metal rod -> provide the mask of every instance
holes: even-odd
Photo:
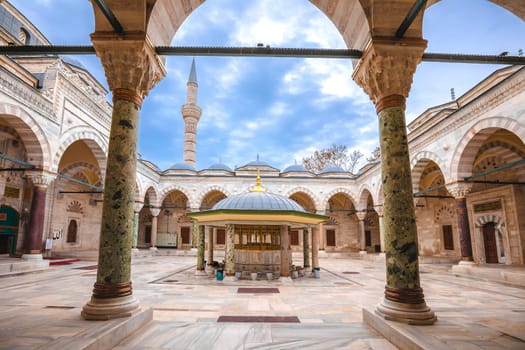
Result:
[[[34,168],[35,166],[34,164],[24,161],[13,158],[6,155],[2,153],[0,153],[0,158],[5,159],[20,165],[26,166],[30,168]]]
[[[516,166],[520,165],[525,164],[525,159],[523,159],[512,163],[506,164],[503,165],[498,167],[474,174],[472,176],[466,177],[465,176],[464,181],[468,182],[472,182],[470,180],[474,179],[474,178],[486,175],[503,170]]]
[[[407,30],[420,12],[425,6],[427,2],[427,0],[416,0],[406,16],[398,29],[395,34],[397,38],[402,38]]]
[[[120,23],[114,14],[111,10],[107,5],[104,0],[93,0],[96,5],[97,5],[111,25],[115,31],[119,34],[123,34],[125,32],[124,31]]]
[[[98,194],[103,193],[102,191],[59,191],[60,194]]]
[[[437,185],[439,186],[432,187],[413,193],[414,196],[420,196],[422,194],[430,192],[446,187],[445,185]]]
[[[506,185],[525,185],[525,182],[511,182],[495,180],[491,181],[492,180],[470,180],[469,183],[476,183],[487,184]]]
[[[240,56],[263,57],[291,57],[314,58],[353,59],[358,59],[362,57],[362,52],[358,50],[348,49],[293,48],[249,47],[176,47],[162,46],[156,48],[156,54],[170,56]],[[525,56],[476,55],[466,54],[432,53],[424,53],[422,57],[422,61],[431,62],[466,63],[491,64],[502,64],[525,65]],[[95,54],[95,49],[91,46],[0,46],[0,55],[50,55],[67,54],[72,55]]]
[[[99,192],[103,192],[103,188],[96,186],[80,180],[70,177],[66,175],[61,174],[57,174],[57,177],[59,177],[67,180],[84,186],[89,187]]]
[[[25,168],[2,168],[1,167],[0,172],[13,171],[24,171],[28,169]]]
[[[418,195],[414,194],[414,197],[419,198],[455,198],[452,196],[448,195]]]

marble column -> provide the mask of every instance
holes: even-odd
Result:
[[[281,248],[281,260],[280,277],[288,277],[290,270],[290,265],[292,264],[290,248],[290,236],[288,226],[284,225],[280,225]]]
[[[195,220],[192,221],[191,232],[191,248],[197,248],[199,239],[199,226],[197,221]],[[193,212],[200,211],[197,209],[192,209],[189,211]]]
[[[384,226],[386,259],[386,282],[384,298],[376,309],[376,313],[387,319],[414,324],[433,324],[436,320],[436,316],[426,304],[420,283],[416,226],[405,116],[405,102],[409,92],[413,75],[426,47],[426,41],[419,39],[406,39],[372,38],[354,72],[354,78],[374,101],[379,119],[379,133],[380,137],[382,181],[384,200]]]
[[[213,251],[214,247],[214,234],[215,228],[211,227],[205,226],[208,233],[208,258],[207,265],[212,265],[214,257]]]
[[[166,73],[162,62],[155,52],[155,48],[144,33],[139,32],[122,35],[105,32],[95,32],[91,37],[96,53],[101,60],[113,98],[113,109],[109,140],[100,237],[97,275],[91,298],[82,309],[82,317],[89,320],[106,320],[121,317],[128,317],[138,310],[139,304],[132,292],[131,271],[131,250],[132,246],[136,181],[137,135],[140,108],[144,97],[148,92]]]
[[[232,276],[235,274],[234,257],[234,242],[235,226],[232,224],[228,224],[226,225],[225,260],[225,270],[226,276]]]
[[[367,212],[360,211],[355,213],[358,219],[359,232],[360,240],[360,251],[362,252],[366,252],[365,221]]]
[[[205,246],[205,226],[203,225],[198,225],[197,230],[198,230],[197,249],[197,271],[204,271],[205,269],[205,258],[204,260],[205,252],[204,254]]]
[[[24,253],[22,256],[23,259],[43,259],[42,252],[44,232],[44,225],[46,209],[46,201],[47,187],[53,180],[55,176],[38,171],[26,171],[26,177],[31,180],[33,187],[33,193],[30,212],[29,213],[28,231],[24,243]]]
[[[458,232],[459,236],[462,261],[469,262],[473,262],[473,254],[472,250],[471,237],[467,207],[466,202],[466,195],[471,191],[472,184],[466,183],[455,183],[447,186],[448,191],[454,196],[456,204],[456,216],[458,227]]]
[[[149,249],[152,250],[157,250],[157,243],[158,223],[158,216],[160,213],[160,208],[150,208],[150,212],[152,216],[151,231],[151,245]]]
[[[324,250],[325,250],[326,246],[325,245],[325,240],[326,234],[324,228],[324,224],[320,222],[319,227],[318,237],[319,243],[319,249]]]
[[[134,212],[133,223],[133,239],[132,248],[135,250],[139,250],[137,249],[138,241],[139,221],[139,217],[141,209],[143,208],[144,204],[136,201],[133,207]]]
[[[312,235],[312,268],[316,268],[320,267],[319,263],[319,259],[318,255],[319,251],[319,233],[321,230],[321,225],[323,224],[319,224],[315,227],[311,227]]]
[[[309,242],[310,228],[302,230],[303,234],[303,261],[305,270],[309,270],[311,269],[310,260],[310,244]]]

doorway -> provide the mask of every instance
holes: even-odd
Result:
[[[498,263],[498,252],[496,239],[495,224],[493,221],[488,223],[484,224],[482,228],[485,253],[485,257],[486,263]]]

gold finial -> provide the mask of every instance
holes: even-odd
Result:
[[[265,189],[261,187],[261,183],[260,172],[258,168],[257,171],[256,186],[250,191],[253,192],[265,192]]]

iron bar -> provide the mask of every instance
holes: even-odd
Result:
[[[57,177],[65,179],[69,181],[74,182],[81,185],[88,187],[100,192],[103,192],[103,188],[99,187],[83,181],[73,178],[63,174],[57,174]]]
[[[0,172],[15,171],[24,171],[28,169],[25,168],[2,168],[1,167]]]
[[[412,23],[420,12],[425,6],[427,2],[427,0],[416,0],[396,32],[395,36],[398,38],[402,38]]]
[[[160,46],[156,48],[156,54],[170,56],[238,56],[261,57],[289,57],[312,58],[357,59],[362,58],[362,51],[353,49],[333,49],[311,48],[283,48],[261,47],[183,47]],[[422,57],[422,61],[432,62],[467,63],[490,64],[504,64],[525,65],[525,56],[478,55],[468,54],[430,53],[424,53]],[[0,55],[48,55],[67,54],[72,55],[95,54],[95,49],[91,46],[0,46]]]
[[[93,0],[93,2],[97,5],[111,25],[115,31],[119,34],[123,34],[124,32],[122,26],[114,14],[111,10],[107,5],[104,0]]]
[[[525,182],[511,182],[495,180],[470,180],[469,183],[476,183],[487,184],[506,185],[525,185]]]
[[[35,168],[35,165],[31,163],[13,158],[2,153],[0,153],[0,158],[5,159],[20,165],[26,166],[30,168]]]
[[[415,195],[414,193],[414,197],[419,198],[442,198],[440,199],[447,198],[454,198],[453,196],[449,195]]]
[[[466,177],[465,176],[464,181],[469,182],[474,178],[486,175],[503,170],[516,166],[520,165],[525,164],[525,159],[523,159],[512,163],[506,164],[503,165],[498,167],[474,174],[472,176]]]
[[[59,191],[60,194],[99,194],[104,193],[101,191]]]

